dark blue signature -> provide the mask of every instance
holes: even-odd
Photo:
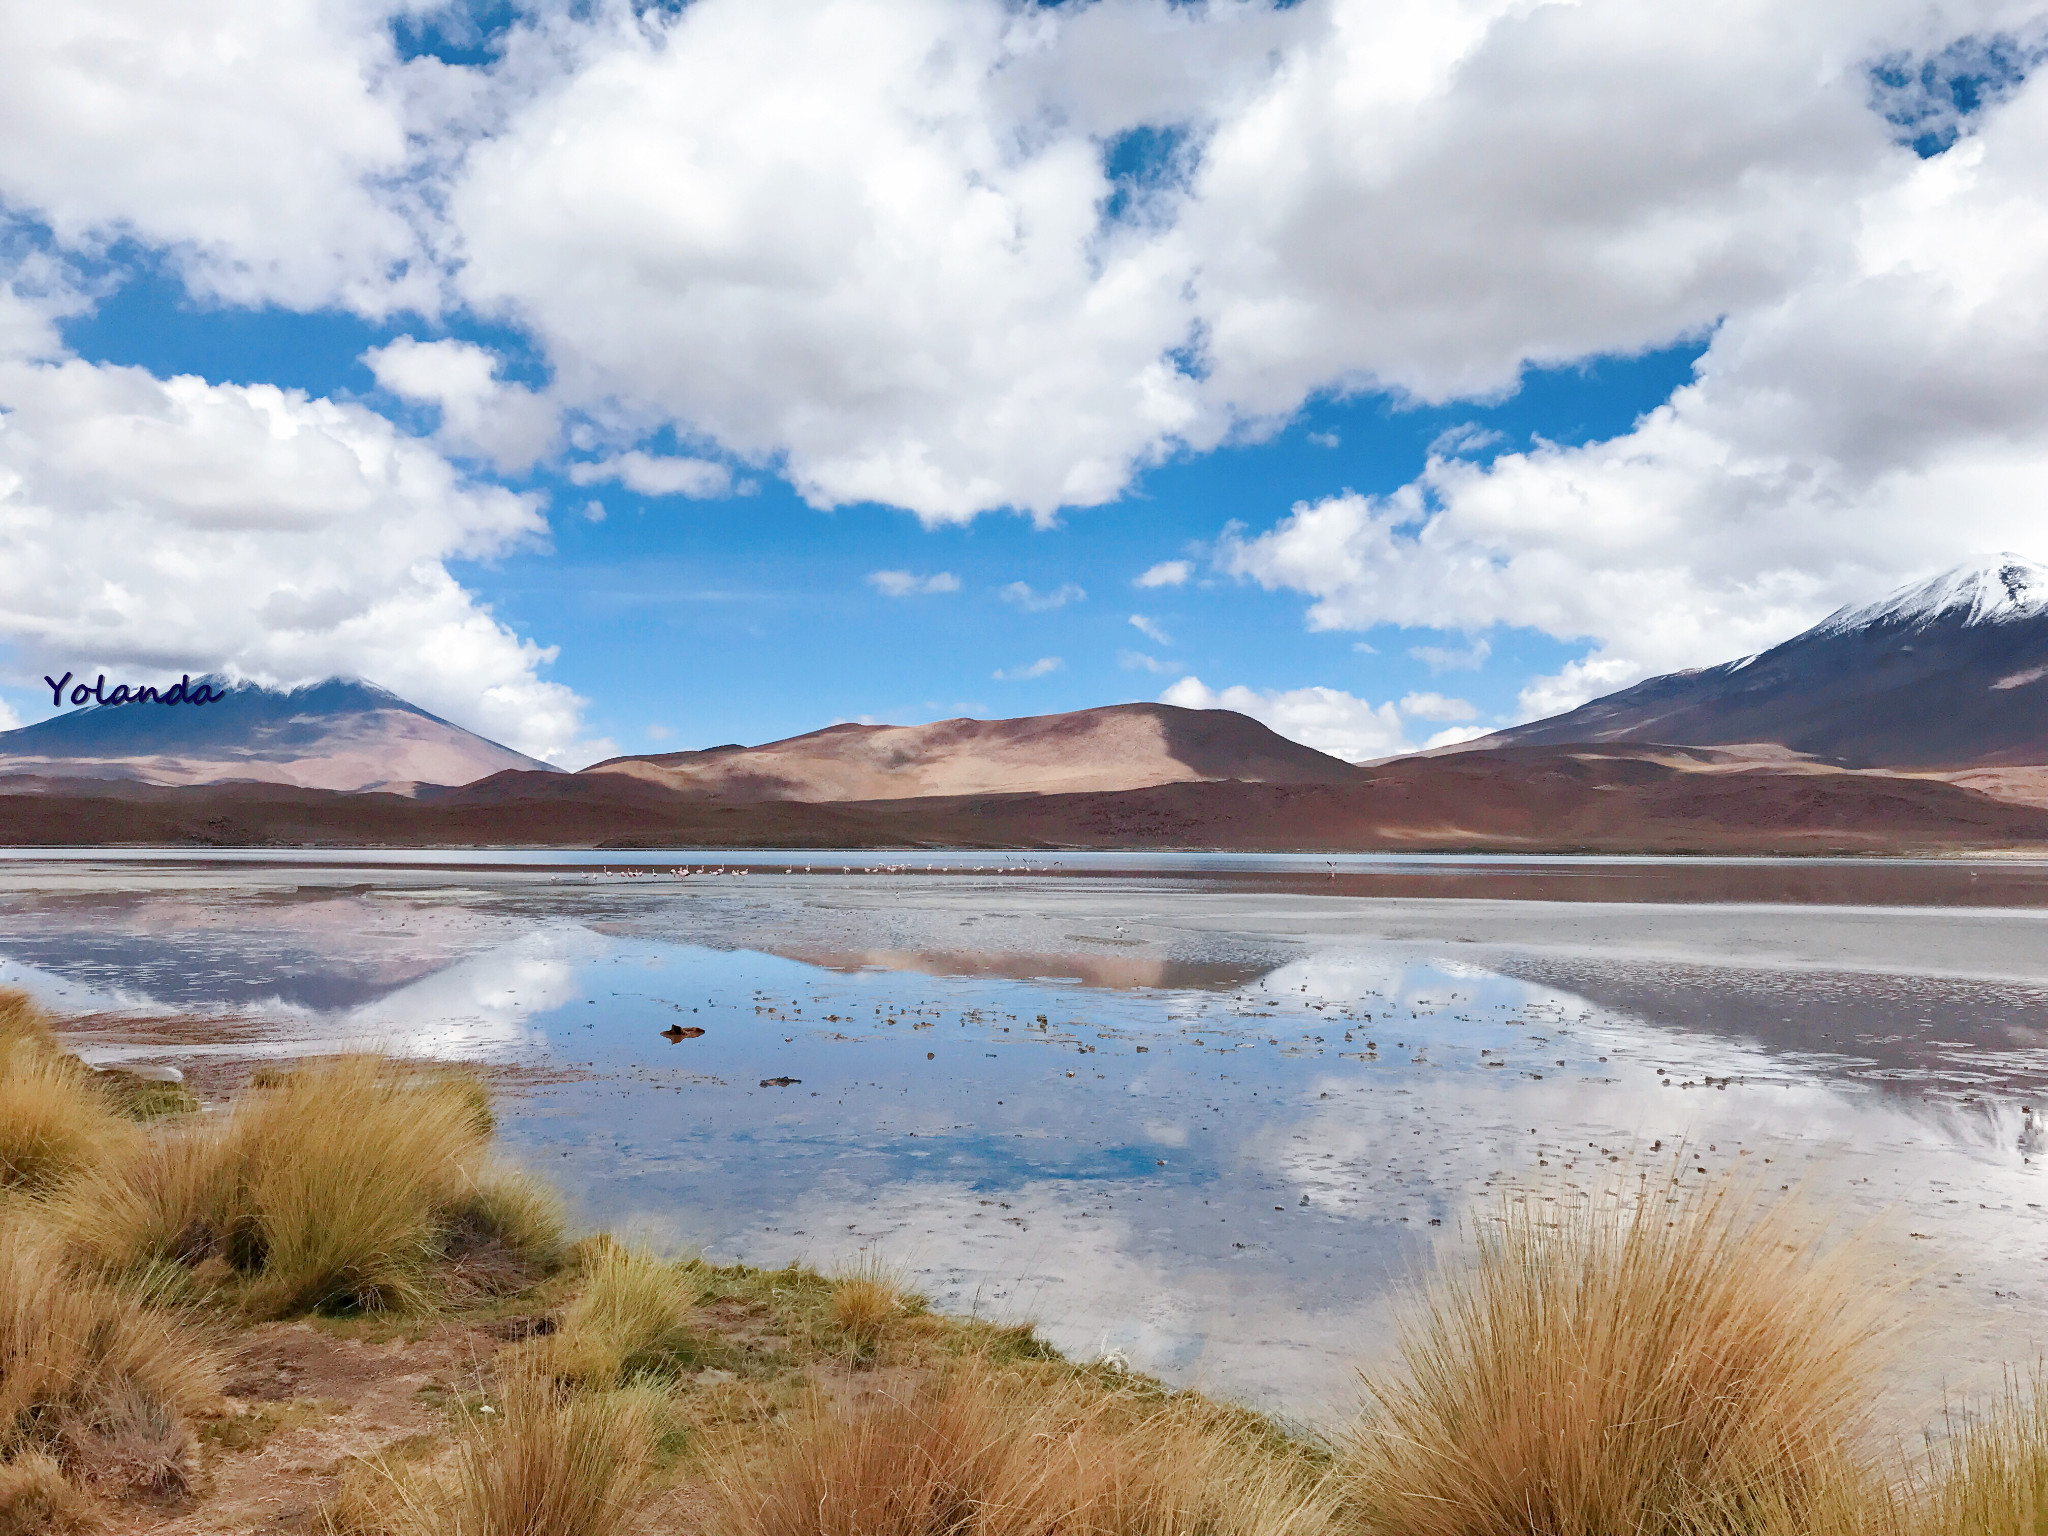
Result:
[[[101,673],[93,685],[77,684],[71,690],[70,701],[74,706],[92,702],[108,705],[149,702],[171,705],[184,704],[202,705],[217,701],[225,696],[225,690],[216,691],[205,682],[193,687],[188,673],[178,683],[161,690],[149,685],[131,689],[126,685],[116,685],[111,691],[105,690],[105,675]],[[45,675],[44,680],[53,690],[53,707],[62,707],[65,686],[74,675],[67,671],[60,680]]]

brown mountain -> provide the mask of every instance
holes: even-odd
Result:
[[[1282,737],[1242,713],[1137,703],[1007,720],[952,719],[919,726],[840,725],[764,745],[614,758],[583,769],[583,775],[622,775],[689,795],[730,801],[873,802],[941,796],[1026,793],[1040,795],[1130,790],[1174,783],[1230,781],[1273,784],[1342,784],[1358,779],[1357,767]]]

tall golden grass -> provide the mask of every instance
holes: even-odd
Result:
[[[49,1015],[24,991],[17,988],[0,988],[0,1051],[24,1039],[54,1051],[57,1046]]]
[[[2010,1376],[2003,1395],[1986,1411],[1951,1425],[1951,1432],[1933,1448],[1918,1503],[1915,1536],[2041,1536],[2048,1531],[2048,1372],[2038,1365],[2027,1377]]]
[[[47,1500],[36,1456],[52,1457],[79,1481],[121,1491],[182,1492],[192,1473],[195,1442],[190,1420],[217,1399],[217,1366],[210,1352],[173,1318],[144,1305],[135,1294],[72,1273],[53,1237],[25,1220],[0,1222],[0,1462],[19,1467],[17,1496]]]
[[[834,1278],[829,1304],[830,1317],[857,1355],[871,1355],[892,1323],[906,1314],[906,1291],[901,1275],[885,1266],[878,1255],[870,1250],[854,1265]]]
[[[19,1031],[10,1040],[0,1036],[0,1189],[47,1196],[87,1171],[120,1161],[140,1139],[135,1125],[115,1113],[95,1087],[88,1070],[71,1057],[60,1054],[34,1031]]]
[[[1401,1337],[1405,1375],[1366,1383],[1370,1405],[1342,1467],[1347,1492],[1365,1536],[1729,1536],[1774,1525],[1802,1530],[1811,1511],[1878,1483],[1866,1442],[1886,1295],[1859,1273],[1855,1243],[1827,1248],[1791,1206],[1760,1204],[1746,1186],[1726,1181],[1682,1188],[1673,1174],[1577,1199],[1523,1197],[1478,1227],[1472,1260],[1439,1273]]]
[[[650,1467],[650,1450],[662,1412],[660,1393],[643,1388],[598,1392],[566,1390],[541,1371],[523,1370],[505,1380],[489,1414],[470,1417],[451,1465],[427,1468],[363,1464],[323,1511],[328,1536],[610,1536],[625,1528]]]
[[[484,1162],[491,1131],[475,1082],[449,1073],[419,1074],[370,1055],[318,1062],[243,1093],[226,1115],[165,1128],[131,1155],[107,1159],[68,1189],[55,1218],[80,1249],[109,1271],[131,1272],[156,1264],[210,1265],[231,1275],[238,1300],[260,1316],[339,1307],[371,1309],[415,1306],[431,1299],[430,1273],[457,1227],[491,1227],[543,1258],[560,1247],[559,1225],[549,1201],[490,1173]]]
[[[1047,1374],[1020,1375],[969,1362],[931,1378],[849,1404],[816,1394],[762,1454],[732,1453],[713,1471],[714,1531],[724,1536],[1312,1536],[1332,1530],[1332,1510],[1307,1466],[1275,1457],[1211,1405],[1087,1391]]]
[[[698,1289],[685,1272],[650,1253],[601,1237],[584,1245],[584,1286],[565,1312],[557,1332],[536,1342],[535,1354],[546,1373],[559,1380],[600,1388],[619,1386],[637,1374],[659,1366],[665,1354],[685,1341]]]

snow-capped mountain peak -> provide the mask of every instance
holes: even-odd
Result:
[[[1879,627],[1916,631],[1945,618],[1964,626],[1999,625],[2048,614],[2048,565],[2006,551],[1969,561],[1929,578],[1900,588],[1875,602],[1842,608],[1801,637],[1823,638]]]

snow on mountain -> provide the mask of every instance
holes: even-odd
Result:
[[[1875,602],[1842,608],[1799,638],[1819,638],[1878,627],[1917,630],[1953,616],[1962,626],[2005,624],[2048,614],[2048,566],[2009,552],[1972,559],[1925,580],[1901,588]]]

